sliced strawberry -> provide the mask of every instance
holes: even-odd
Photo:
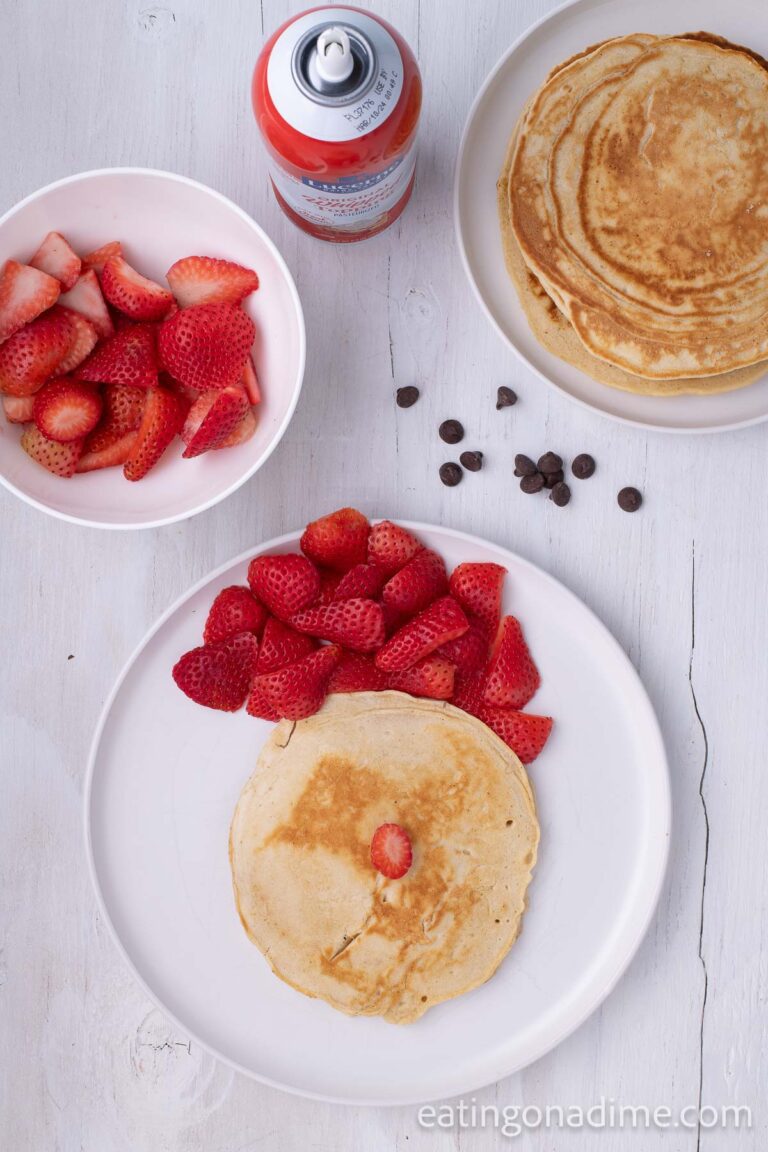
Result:
[[[22,424],[27,423],[32,421],[32,417],[34,402],[34,394],[19,397],[13,396],[2,396],[2,404],[5,416],[9,423]]]
[[[201,256],[191,256],[176,261],[167,273],[167,280],[178,303],[183,308],[202,304],[223,302],[237,305],[259,287],[259,279],[255,272],[238,264],[226,260]]]
[[[137,272],[122,256],[113,256],[104,264],[101,276],[101,286],[104,297],[115,308],[137,321],[159,320],[167,314],[174,302],[172,294],[160,285]]]
[[[468,613],[469,629],[461,636],[442,646],[440,653],[448,658],[455,666],[458,673],[467,676],[472,676],[483,671],[487,663],[489,651],[489,645],[485,626]]]
[[[9,259],[5,264],[0,279],[0,344],[53,305],[59,297],[62,288],[58,280],[44,272]]]
[[[93,324],[101,338],[107,339],[114,334],[114,326],[101,290],[97,276],[93,269],[87,269],[80,276],[73,287],[59,297],[59,303],[65,307],[82,315]]]
[[[382,591],[382,600],[401,615],[407,617],[413,616],[433,601],[448,592],[448,581],[445,565],[441,557],[432,550],[424,549],[389,579]]]
[[[493,563],[461,563],[453,572],[450,579],[450,592],[469,616],[475,616],[486,625],[488,636],[495,635],[500,620],[503,585],[507,570],[500,565]]]
[[[483,683],[481,674],[473,674],[467,675],[460,673],[457,668],[454,684],[454,691],[450,702],[455,706],[478,718],[487,706],[483,704],[482,695]]]
[[[494,645],[485,681],[483,696],[486,703],[492,706],[519,709],[525,706],[535,693],[540,684],[540,677],[525,641],[519,621],[515,617],[507,616],[502,621]]]
[[[56,370],[58,375],[66,375],[73,371],[89,356],[99,339],[99,335],[94,325],[79,313],[56,305],[54,311],[65,315],[69,324],[71,335],[69,348],[65,357],[58,365]]]
[[[177,379],[188,386],[200,389],[222,388],[239,383],[254,340],[255,328],[252,320],[236,305],[221,303],[200,305],[179,311],[165,320],[159,331],[159,347],[163,366]]]
[[[202,393],[189,410],[181,434],[186,447],[183,458],[193,458],[211,449],[218,448],[229,437],[249,408],[248,397],[240,385],[219,390],[211,390]]]
[[[244,368],[241,383],[245,390],[249,398],[251,405],[256,406],[261,402],[262,398],[261,390],[252,355],[249,355]]]
[[[367,545],[370,525],[366,517],[353,508],[343,508],[308,524],[301,538],[300,545],[303,552],[318,565],[339,572],[346,572],[355,565],[364,562],[367,557]]]
[[[281,714],[269,701],[257,683],[253,682],[246,704],[246,710],[248,714],[254,717],[273,722],[279,722],[282,718]]]
[[[157,385],[158,373],[154,328],[150,325],[135,324],[119,332],[96,348],[95,352],[80,366],[76,373],[77,378],[91,382],[121,384],[150,388]]]
[[[523,764],[531,764],[541,752],[550,734],[553,724],[552,718],[535,715],[511,709],[486,707],[482,711],[480,717],[516,754]]]
[[[408,872],[412,864],[413,856],[411,841],[407,833],[400,825],[393,823],[386,823],[379,826],[372,837],[370,854],[373,867],[388,879],[400,879]]]
[[[348,693],[366,691],[383,691],[387,686],[387,676],[376,668],[373,656],[360,653],[343,651],[331,675],[327,689],[328,693]]]
[[[330,645],[318,649],[296,662],[272,672],[256,675],[253,684],[254,688],[265,702],[281,717],[292,720],[303,719],[317,712],[322,705],[326,695],[329,678],[340,656],[340,648]]]
[[[257,419],[252,408],[248,408],[238,423],[229,435],[217,445],[217,450],[235,447],[251,439],[257,431]]]
[[[73,441],[65,444],[49,440],[32,424],[25,429],[20,441],[21,447],[34,461],[53,474],[66,479],[74,474],[82,449],[82,441]]]
[[[113,241],[106,244],[82,257],[82,265],[84,269],[93,269],[96,273],[101,274],[106,263],[110,258],[122,256],[123,253],[121,241]]]
[[[83,452],[78,461],[76,469],[77,474],[123,465],[129,459],[135,443],[137,433],[134,431],[125,433],[120,437],[112,440],[97,449],[90,448],[90,436],[86,441]]]
[[[181,428],[181,411],[178,399],[173,393],[160,387],[156,387],[149,390],[142,418],[130,456],[124,466],[124,474],[127,480],[136,481],[142,479],[158,461]]]
[[[256,557],[251,561],[248,571],[248,582],[254,594],[276,616],[282,620],[288,620],[315,602],[320,591],[320,576],[316,568],[306,557],[295,554]]]
[[[461,635],[468,630],[469,624],[461,608],[449,595],[435,601],[413,619],[397,630],[376,655],[376,666],[387,672],[398,672],[409,668],[447,642]]]
[[[206,620],[203,637],[205,644],[225,639],[240,632],[250,632],[258,635],[263,628],[267,618],[266,610],[246,587],[239,586],[231,586],[224,589],[216,596],[210,609]]]
[[[379,595],[386,579],[386,573],[376,565],[361,562],[350,569],[336,581],[331,600],[336,601],[354,598],[374,598]]]
[[[195,648],[182,656],[172,670],[173,678],[177,685],[190,699],[206,707],[229,712],[237,711],[245,702],[254,675],[259,642],[252,633],[242,633],[227,639]]]
[[[370,599],[355,598],[305,610],[292,617],[290,624],[299,631],[341,645],[352,651],[369,652],[381,647],[385,639],[385,629],[381,605]]]
[[[297,632],[288,625],[273,617],[269,617],[266,621],[262,635],[257,667],[257,673],[269,673],[299,660],[316,649],[317,645],[312,638]]]
[[[60,233],[52,231],[47,234],[42,243],[29,262],[30,266],[40,270],[57,279],[65,290],[70,289],[79,278],[81,267],[81,260]]]
[[[126,435],[135,432],[140,425],[148,394],[147,389],[131,385],[115,384],[106,384],[102,390],[103,409],[101,421],[87,439],[84,449],[85,453],[99,453],[125,439]]]
[[[390,674],[387,679],[387,688],[415,696],[441,700],[449,700],[454,693],[455,668],[451,661],[438,653],[434,653],[421,660],[412,667],[403,671]]]
[[[48,381],[35,395],[33,418],[38,429],[47,439],[65,443],[82,439],[97,426],[102,410],[102,401],[98,392],[89,386],[66,377]]]
[[[29,395],[37,391],[47,379],[55,373],[69,351],[72,335],[72,330],[65,314],[52,311],[32,321],[13,335],[0,346],[0,392],[10,395],[21,396]]]
[[[392,522],[386,520],[372,526],[368,542],[368,560],[381,566],[391,575],[403,567],[421,551],[423,546],[412,533]]]

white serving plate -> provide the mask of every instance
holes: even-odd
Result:
[[[744,0],[728,6],[712,0],[571,0],[531,27],[505,52],[482,86],[472,106],[463,133],[457,163],[454,196],[454,215],[462,261],[479,302],[500,335],[527,366],[543,380],[579,403],[613,419],[654,430],[695,433],[725,431],[752,425],[768,419],[768,375],[746,388],[713,396],[649,397],[629,393],[601,385],[545,350],[533,336],[505,267],[497,219],[496,184],[514,125],[525,103],[555,65],[596,42],[632,32],[667,34],[707,30],[768,56],[768,30],[764,0]]]
[[[107,700],[93,741],[86,782],[85,811],[87,853],[99,906],[119,949],[147,994],[192,1038],[233,1067],[270,1085],[323,1100],[378,1104],[412,1103],[476,1089],[532,1062],[572,1032],[606,997],[630,961],[651,921],[665,870],[670,830],[670,801],[666,759],[657,721],[637,674],[615,640],[590,610],[553,578],[508,551],[457,532],[412,523],[411,527],[452,566],[463,560],[500,562],[509,569],[504,609],[520,615],[544,680],[531,708],[557,718],[551,741],[531,770],[543,835],[522,935],[494,977],[484,987],[431,1010],[417,1023],[403,1028],[372,1018],[352,1019],[290,988],[272,974],[261,953],[247,940],[234,907],[228,860],[228,830],[235,803],[272,725],[246,715],[218,713],[196,706],[175,687],[170,670],[182,652],[198,644],[213,595],[232,582],[245,582],[248,560],[255,554],[297,549],[298,533],[284,536],[233,560],[202,580],[170,608],[141,642]]]

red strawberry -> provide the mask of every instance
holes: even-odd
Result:
[[[122,256],[118,255],[106,260],[101,275],[101,287],[104,296],[112,306],[137,321],[146,321],[157,320],[165,316],[174,303],[172,294],[160,285],[142,275],[129,265]]]
[[[301,538],[300,545],[303,552],[318,565],[339,572],[345,572],[357,564],[364,562],[367,556],[367,544],[370,525],[366,517],[353,508],[343,508],[308,524]]]
[[[320,576],[320,590],[316,603],[317,606],[329,604],[334,600],[336,591],[343,578],[341,574],[325,571],[321,571]]]
[[[316,568],[306,557],[295,554],[260,556],[251,561],[248,571],[248,582],[254,594],[271,612],[282,620],[288,620],[316,601],[320,587],[320,577]]]
[[[354,598],[327,605],[310,608],[292,617],[291,624],[299,631],[341,645],[352,651],[369,652],[379,648],[385,640],[385,629],[381,606],[371,599]]]
[[[187,446],[183,454],[183,458],[193,458],[211,449],[218,448],[229,437],[249,408],[248,400],[243,388],[238,386],[217,390],[212,390],[202,393],[189,410],[181,434],[182,439]]]
[[[255,677],[253,687],[267,704],[280,716],[290,720],[303,719],[317,712],[322,705],[326,695],[329,678],[340,655],[340,648],[330,645],[318,649],[296,662],[269,673],[260,674]]]
[[[493,563],[461,563],[453,572],[450,579],[450,592],[469,616],[473,615],[486,625],[488,636],[495,635],[500,619],[503,584],[507,570],[500,565]]]
[[[236,305],[220,303],[200,305],[179,311],[165,320],[159,331],[159,348],[164,367],[177,379],[188,386],[200,389],[221,388],[238,384],[254,340],[255,328],[252,320]]]
[[[374,833],[371,843],[371,862],[374,868],[388,879],[398,879],[403,877],[411,867],[413,858],[411,842],[407,833],[400,825],[393,823],[386,823],[379,826]]]
[[[387,686],[387,676],[377,669],[372,656],[354,652],[342,652],[328,683],[327,693],[348,693],[366,691],[383,691]]]
[[[449,700],[454,692],[455,669],[451,661],[438,653],[433,653],[420,661],[409,669],[388,675],[387,688],[407,693],[414,696],[442,700]]]
[[[250,354],[246,361],[241,382],[249,398],[251,405],[258,405],[261,401],[262,397],[261,390],[253,359]]]
[[[84,473],[105,468],[124,465],[131,455],[136,439],[136,431],[126,433],[97,449],[90,448],[90,437],[86,441],[83,452],[78,461],[76,469],[76,473]]]
[[[448,658],[456,667],[458,673],[470,676],[480,672],[484,669],[488,659],[489,644],[485,627],[468,614],[469,629],[461,636],[442,646],[440,653]]]
[[[44,272],[19,263],[14,260],[9,260],[5,263],[0,279],[0,344],[33,320],[54,304],[60,295],[61,287],[58,280]]]
[[[227,639],[195,648],[182,656],[172,670],[173,678],[179,688],[191,699],[197,703],[214,709],[232,712],[238,710],[245,702],[254,673],[259,641],[250,633],[242,633]]]
[[[65,443],[82,439],[97,426],[102,410],[101,396],[91,386],[63,377],[48,382],[35,394],[33,418],[38,429],[47,439]]]
[[[149,325],[135,324],[119,332],[99,346],[91,356],[81,365],[76,374],[77,378],[96,383],[126,384],[148,388],[157,386],[158,372],[154,329]]]
[[[409,617],[414,615],[448,590],[448,583],[445,565],[441,557],[435,551],[424,549],[389,579],[382,591],[382,600],[401,615]]]
[[[518,709],[524,707],[532,697],[540,685],[540,677],[524,639],[520,624],[515,617],[507,616],[502,621],[494,645],[485,681],[483,695],[485,703],[493,706]]]
[[[368,561],[382,566],[389,574],[393,574],[414,558],[417,553],[421,551],[423,546],[411,533],[393,522],[386,520],[372,526],[368,542]]]
[[[12,396],[3,396],[2,403],[5,416],[9,423],[21,424],[31,422],[34,403],[34,394],[27,396],[18,397]]]
[[[379,668],[387,672],[402,671],[409,668],[442,645],[466,632],[469,626],[467,619],[460,607],[449,595],[437,600],[398,630],[394,634],[377,653],[376,663]]]
[[[127,480],[136,481],[142,479],[158,461],[181,428],[181,410],[177,397],[168,390],[158,387],[149,389],[143,415],[130,456],[124,466],[124,474]]]
[[[482,676],[478,674],[470,675],[461,674],[457,669],[454,684],[454,691],[450,702],[455,706],[478,718],[485,707],[482,698]]]
[[[54,311],[64,313],[69,324],[71,335],[69,348],[65,357],[58,365],[56,370],[58,375],[65,375],[73,371],[85,360],[92,351],[99,339],[99,335],[94,325],[81,314],[57,305]]]
[[[71,289],[59,297],[59,303],[69,309],[82,315],[94,325],[100,337],[107,339],[114,334],[114,326],[101,290],[97,276],[93,269],[87,269],[79,278]]]
[[[550,734],[553,724],[552,718],[535,715],[510,709],[486,707],[482,711],[480,717],[516,754],[524,765],[530,764],[541,752]]]
[[[29,262],[30,266],[40,270],[57,279],[66,291],[70,289],[79,278],[81,267],[81,261],[65,239],[60,233],[51,231],[47,235]]]
[[[178,303],[182,308],[209,303],[223,302],[237,304],[259,287],[259,280],[256,273],[238,264],[225,260],[209,257],[191,256],[176,261],[167,273],[167,280]]]
[[[263,629],[267,616],[266,610],[255,598],[247,588],[240,586],[231,586],[224,589],[216,596],[210,609],[206,620],[203,637],[205,644],[225,639],[240,632],[249,632],[257,634]]]
[[[102,390],[103,410],[101,421],[87,439],[84,451],[88,453],[98,453],[125,439],[127,434],[135,432],[140,425],[148,394],[147,389],[131,385],[119,384],[106,384]]]
[[[56,370],[69,351],[72,335],[72,330],[64,312],[51,312],[32,321],[0,345],[0,392],[17,396],[29,395],[37,391]]]
[[[221,443],[217,445],[217,449],[223,449],[237,446],[251,439],[254,435],[257,429],[257,420],[253,411],[250,407],[243,415],[238,423],[232,431]]]
[[[49,440],[44,436],[35,425],[31,424],[25,430],[20,441],[21,447],[34,461],[53,474],[65,478],[71,477],[74,473],[82,450],[82,441],[73,441],[65,444]]]
[[[354,598],[375,598],[381,591],[387,574],[376,565],[361,563],[348,570],[339,580],[337,577],[331,600],[337,601]]]
[[[92,269],[100,275],[107,261],[113,257],[123,256],[122,243],[118,241],[111,241],[82,257],[82,265],[84,269]]]
[[[251,688],[246,704],[246,710],[248,714],[254,717],[273,722],[278,722],[283,718],[278,711],[268,700],[258,685],[254,683]]]
[[[261,641],[261,645],[257,662],[257,673],[272,672],[289,664],[294,663],[315,650],[317,646],[312,638],[297,632],[292,628],[276,618],[269,617],[266,621]]]
[[[382,602],[382,609],[385,625],[385,629],[388,636],[392,635],[402,624],[403,620],[399,612],[388,605]]]

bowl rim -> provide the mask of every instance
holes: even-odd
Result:
[[[255,231],[270,252],[284,277],[294,306],[298,326],[299,352],[297,375],[287,410],[270,443],[262,454],[228,488],[187,511],[154,519],[125,523],[91,519],[57,509],[23,491],[0,472],[0,484],[27,504],[60,520],[85,527],[125,531],[157,528],[189,519],[209,509],[230,496],[257,472],[266,462],[280,443],[294,414],[302,390],[306,364],[306,328],[303,310],[296,284],[284,258],[274,242],[260,225],[234,201],[212,187],[189,177],[166,170],[137,166],[119,166],[90,169],[55,180],[24,197],[0,216],[0,228],[28,205],[60,187],[107,175],[147,176],[170,181],[190,187],[206,193],[235,213]]]

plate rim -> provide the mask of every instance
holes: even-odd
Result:
[[[243,551],[207,573],[177,597],[144,634],[123,665],[103,705],[90,743],[84,783],[82,807],[84,842],[88,871],[98,911],[110,938],[135,982],[160,1012],[211,1057],[252,1080],[287,1093],[325,1103],[365,1107],[415,1106],[468,1094],[502,1080],[540,1060],[576,1031],[607,999],[629,967],[647,933],[658,906],[668,868],[672,825],[672,801],[669,762],[659,721],[642,679],[618,640],[591,607],[554,576],[512,550],[475,535],[441,525],[398,519],[400,525],[414,532],[444,534],[452,539],[510,556],[530,573],[555,587],[578,606],[601,631],[636,687],[645,712],[644,723],[655,747],[647,759],[656,766],[656,829],[648,839],[655,845],[655,872],[645,898],[647,902],[630,942],[609,977],[596,994],[557,1030],[554,1039],[545,1039],[529,1058],[501,1063],[492,1081],[484,1078],[443,1094],[405,1093],[393,1098],[346,1096],[317,1092],[279,1081],[242,1064],[213,1047],[170,1011],[141,975],[123,943],[112,921],[101,886],[94,857],[92,830],[92,797],[99,747],[108,718],[124,682],[140,655],[167,621],[192,597],[232,568],[268,551],[297,544],[303,528],[279,535]],[[372,525],[380,518],[371,518]]]
[[[454,168],[452,215],[461,264],[474,296],[484,314],[499,338],[530,371],[549,388],[586,411],[628,427],[667,435],[694,436],[712,435],[747,429],[768,421],[768,403],[763,414],[725,423],[719,423],[703,428],[692,425],[673,426],[634,418],[602,409],[572,393],[557,383],[532,362],[504,330],[489,306],[474,275],[465,243],[462,225],[462,182],[465,154],[477,114],[490,88],[499,74],[528,39],[545,24],[556,20],[569,10],[593,4],[601,0],[563,0],[565,1],[526,27],[500,56],[485,77],[471,102],[462,130]]]

